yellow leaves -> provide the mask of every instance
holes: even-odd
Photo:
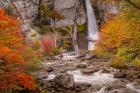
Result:
[[[98,45],[102,47],[106,47],[106,50],[116,51],[119,47],[123,46],[127,46],[128,44],[126,43],[130,42],[131,38],[131,34],[128,30],[127,32],[127,23],[126,23],[122,20],[118,18],[120,17],[117,17],[112,20],[107,21],[102,27],[101,30],[101,35],[100,33],[101,40],[100,40]]]
[[[98,44],[97,45],[97,50],[101,50],[106,52],[109,53],[113,53],[115,56],[112,60],[111,66],[118,68],[126,68],[130,63],[128,62],[133,62],[134,67],[137,68],[139,67],[140,61],[138,60],[137,59],[134,63],[134,59],[138,57],[139,59],[140,55],[140,24],[137,20],[136,22],[132,20],[126,20],[125,16],[122,14],[118,15],[118,16],[111,20],[109,20],[102,26],[100,36],[101,38]]]
[[[112,60],[111,66],[115,68],[123,69],[128,67],[127,66],[126,62],[127,62],[125,58],[121,57],[114,57]]]

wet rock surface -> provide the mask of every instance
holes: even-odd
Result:
[[[122,72],[115,72],[114,74],[114,78],[122,78],[126,77],[126,74]]]

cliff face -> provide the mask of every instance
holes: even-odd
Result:
[[[37,12],[38,4],[38,0],[1,0],[0,2],[0,6],[2,7],[6,7],[5,8],[9,6],[13,8],[15,13],[18,15],[23,22],[23,23],[30,22],[36,17],[38,10]]]
[[[93,5],[95,12],[96,17],[99,25],[100,25],[110,17],[113,16],[117,15],[119,12],[119,5],[114,3],[109,2],[105,2],[98,0],[100,1],[95,2],[95,0],[92,0]]]
[[[61,21],[57,22],[57,25],[60,25],[73,24],[75,14],[74,10],[75,12],[75,0],[55,0],[54,7],[54,8],[60,12],[60,14],[61,12],[64,17],[65,15],[65,19],[63,20],[59,20]],[[78,3],[77,6],[77,12],[76,12],[78,17],[77,22],[78,20],[78,23],[82,24],[86,22],[86,15],[85,10],[83,6],[80,2],[76,2]]]
[[[15,11],[22,20],[22,21],[26,23],[27,22],[32,22],[32,21],[36,16],[38,12],[38,6],[39,0],[13,0],[11,1],[13,2],[9,2],[12,0],[4,0],[0,0],[0,6],[4,7],[11,6],[15,9]],[[73,20],[74,20],[73,18],[75,14],[74,12],[75,10],[74,8],[75,4],[75,0],[43,0],[41,1],[45,4],[47,4],[52,8],[53,8],[61,13],[65,18],[64,20],[61,20],[56,23],[56,24],[60,26],[64,25],[73,24]],[[96,14],[99,24],[100,23],[107,18],[107,14],[117,14],[118,12],[118,6],[116,6],[110,3],[103,3],[99,1],[97,3],[93,3],[94,9],[96,11],[95,15]],[[84,0],[77,0],[78,2],[77,9],[78,19],[78,23],[82,24],[86,22],[86,13],[84,7]],[[93,2],[96,0],[90,0]]]
[[[54,8],[54,9],[58,10],[61,14],[65,16],[65,19],[63,20],[58,21],[57,24],[58,25],[62,25],[73,24],[74,8],[75,4],[75,0],[47,0],[49,1],[54,4],[52,5]],[[97,20],[100,26],[108,17],[108,16],[113,15],[115,15],[119,13],[119,6],[113,3],[105,2],[101,2],[100,0],[95,3],[96,0],[91,0],[93,4],[93,6]],[[77,12],[78,16],[78,23],[82,24],[85,23],[86,23],[86,15],[85,6],[84,4],[85,0],[77,0],[78,2],[78,6],[77,4],[78,10]]]
[[[0,6],[5,7],[9,6],[7,5],[14,7],[15,10],[18,15],[22,20],[23,21],[26,23],[27,22],[31,22],[36,16],[38,12],[37,7],[38,9],[38,6],[39,0],[12,0],[12,2],[9,1],[11,0],[1,0],[0,2]],[[74,8],[75,0],[42,0],[43,3],[45,4],[45,3],[49,5],[51,7],[60,12],[65,18],[64,20],[61,20],[56,23],[58,25],[62,25],[73,24]],[[85,11],[81,3],[79,1],[78,3],[78,23],[85,23],[86,19],[86,16]]]

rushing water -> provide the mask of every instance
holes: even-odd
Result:
[[[126,85],[127,88],[137,93],[140,93],[140,84],[139,86],[135,86],[135,84],[134,83],[130,83]]]
[[[86,6],[87,16],[87,20],[88,24],[87,22],[88,26],[88,50],[93,50],[95,46],[95,41],[97,41],[99,39],[97,22],[95,16],[92,6],[91,2],[89,1],[91,0],[86,0],[85,4],[86,2]]]
[[[80,70],[76,70],[74,71],[68,71],[68,73],[73,75],[74,77],[74,81],[78,83],[86,83],[90,84],[94,86],[97,85],[98,86],[102,86],[110,84],[116,80],[115,77],[114,79],[112,74],[105,73],[101,73],[103,72],[99,71],[91,75],[83,75]]]

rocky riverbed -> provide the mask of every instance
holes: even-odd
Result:
[[[66,53],[56,56],[52,58],[47,58],[46,62],[44,62],[43,67],[37,74],[36,76],[37,78],[37,82],[42,88],[42,90],[47,89],[48,92],[46,93],[140,93],[140,73],[139,71],[135,71],[132,69],[123,70],[117,69],[110,67],[109,58],[97,58],[95,54],[91,53],[86,53],[79,56],[76,53],[72,52],[66,52]]]

